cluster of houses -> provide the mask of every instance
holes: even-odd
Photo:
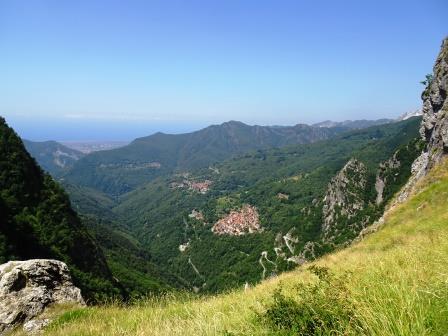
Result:
[[[215,223],[212,228],[212,232],[219,235],[223,234],[234,235],[243,235],[247,233],[253,233],[261,230],[259,215],[256,208],[252,206],[248,205],[244,205],[241,209],[232,211],[227,215]]]
[[[200,182],[193,181],[186,179],[185,179],[181,182],[172,182],[170,185],[171,188],[186,188],[202,194],[205,194],[209,190],[211,185],[213,182],[210,180],[198,181]]]

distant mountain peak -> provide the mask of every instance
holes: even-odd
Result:
[[[325,128],[344,127],[350,129],[358,129],[381,125],[390,123],[396,120],[383,118],[384,119],[370,120],[363,119],[359,120],[353,120],[337,121],[325,120],[325,121],[313,124],[310,126],[316,127]]]
[[[232,120],[228,120],[230,121],[224,122],[218,126],[250,126],[240,121]]]
[[[85,155],[85,154],[77,150],[68,147],[52,140],[40,142],[36,142],[23,139],[23,142],[27,150],[39,163],[45,170],[54,176],[59,176],[67,170],[72,167],[74,163]]]
[[[413,117],[422,116],[423,114],[423,112],[421,108],[419,109],[407,112],[401,115],[396,119],[399,121],[406,120]]]

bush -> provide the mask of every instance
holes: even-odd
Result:
[[[296,291],[296,298],[288,297],[283,294],[281,286],[273,293],[273,301],[266,307],[266,311],[260,315],[261,321],[279,334],[284,335],[334,335],[343,334],[349,327],[353,327],[358,323],[355,317],[353,305],[350,301],[347,288],[345,284],[349,274],[339,277],[334,276],[327,267],[312,266],[307,269],[317,277],[317,281],[310,284],[300,284],[295,287]]]

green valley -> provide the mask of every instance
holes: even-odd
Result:
[[[201,292],[215,292],[241,286],[246,282],[252,284],[292,268],[306,260],[313,259],[351,240],[364,228],[381,216],[385,204],[407,180],[412,162],[421,150],[421,143],[417,140],[420,117],[400,122],[347,132],[327,141],[254,151],[207,167],[182,171],[157,178],[145,185],[119,197],[113,197],[91,188],[66,184],[74,207],[88,218],[87,226],[98,230],[92,222],[103,222],[111,230],[125,233],[134,243],[158,270],[164,270],[173,275],[165,282],[174,287],[191,289]],[[331,180],[352,157],[358,159],[367,168],[364,175],[365,187],[360,193],[362,207],[351,218],[341,218],[332,225],[332,230],[338,230],[338,234],[330,241],[323,236],[322,228],[324,220],[324,197]],[[238,211],[246,204],[255,207],[262,230],[251,234],[233,235],[217,235],[212,232],[213,225],[233,211],[238,215]],[[376,204],[377,192],[374,181],[380,175],[385,182],[380,203]],[[117,253],[108,245],[109,256],[127,254],[123,248]],[[134,285],[143,294],[146,288],[135,279]],[[393,159],[396,165],[386,166]],[[102,233],[97,236],[101,244]],[[146,290],[153,290],[155,286],[149,286]],[[361,222],[356,226],[349,224]]]
[[[448,38],[446,34],[447,2],[438,0],[418,1],[323,2],[289,1],[22,1],[0,0],[0,67],[3,79],[0,90],[0,336],[58,335],[89,336],[215,336],[448,336]]]
[[[60,316],[47,330],[46,335],[199,335],[309,335],[309,330],[314,330],[314,334],[331,335],[340,333],[347,335],[445,335],[448,331],[448,293],[446,272],[448,257],[448,233],[446,205],[448,190],[448,165],[446,161],[418,184],[416,194],[405,203],[394,207],[387,212],[384,223],[376,232],[347,248],[325,256],[314,262],[245,290],[238,289],[226,294],[197,298],[185,296],[170,296],[145,300],[133,306],[114,305],[84,309],[66,309],[62,314],[60,308],[48,313]]]

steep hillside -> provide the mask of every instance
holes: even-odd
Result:
[[[444,335],[448,333],[448,278],[446,272],[448,265],[448,214],[446,206],[446,196],[448,192],[448,161],[430,173],[417,187],[417,194],[403,204],[399,205],[387,213],[384,223],[377,232],[350,247],[267,281],[246,290],[241,289],[225,295],[198,298],[168,297],[145,301],[132,307],[109,306],[65,311],[47,331],[45,335],[124,335],[305,335],[314,334],[331,335],[335,334],[354,335]]]
[[[384,205],[406,181],[410,174],[411,163],[421,150],[421,143],[417,141],[420,118],[415,118],[402,122],[355,131],[339,136],[332,140],[306,145],[298,145],[277,149],[256,151],[207,168],[157,179],[117,200],[117,205],[111,209],[116,216],[150,253],[153,262],[186,280],[190,287],[196,291],[215,292],[242,285],[246,282],[254,283],[303,263],[350,241],[366,226],[381,216]],[[338,183],[339,178],[353,172],[340,173],[353,157],[362,165],[362,176],[352,176],[350,180],[362,180],[362,186],[354,189],[352,195],[359,200],[359,206],[354,207],[351,197],[337,198],[341,194],[347,194],[355,185],[351,183]],[[376,180],[381,181],[381,188],[376,186]],[[331,209],[331,214],[324,207]]]
[[[30,154],[39,164],[40,166],[54,177],[60,176],[64,172],[70,169],[74,164],[78,160],[84,156],[84,154],[76,150],[67,147],[55,141],[36,142],[27,140],[23,140],[26,149]]]
[[[174,287],[178,289],[183,289],[189,287],[186,282],[163,267],[159,267],[152,262],[152,256],[132,234],[121,225],[113,220],[87,215],[81,216],[82,222],[89,230],[102,249],[110,269],[113,275],[119,282],[121,286],[125,289],[127,297],[133,299],[144,296],[151,295],[160,295],[165,292],[172,291]]]
[[[180,170],[200,168],[251,150],[284,146],[290,144],[309,143],[330,138],[347,129],[342,127],[330,128],[313,127],[306,125],[299,125],[287,127],[250,126],[239,122],[232,121],[219,125],[214,125],[192,133],[174,135],[170,134],[157,133],[148,137],[137,139],[127,146],[113,150],[93,153],[78,161],[65,177],[69,182],[93,188],[114,195],[123,194],[149,182],[153,179],[176,170]]]
[[[52,258],[62,260],[69,265],[77,286],[81,287],[86,298],[93,299],[100,299],[106,296],[121,294],[120,289],[116,286],[101,250],[91,237],[70,205],[69,199],[63,190],[49,175],[44,173],[28,153],[19,137],[6,123],[4,119],[0,117],[0,212],[1,216],[0,229],[0,264],[10,260],[40,258]]]
[[[93,189],[64,183],[63,186],[70,196],[72,206],[79,214],[82,222],[93,236],[103,251],[113,275],[125,289],[128,295],[134,298],[139,296],[164,292],[177,288],[185,288],[189,285],[184,281],[170,272],[163,267],[159,267],[152,262],[152,256],[132,233],[126,220],[119,220],[112,210],[117,205],[116,201],[107,195]]]

